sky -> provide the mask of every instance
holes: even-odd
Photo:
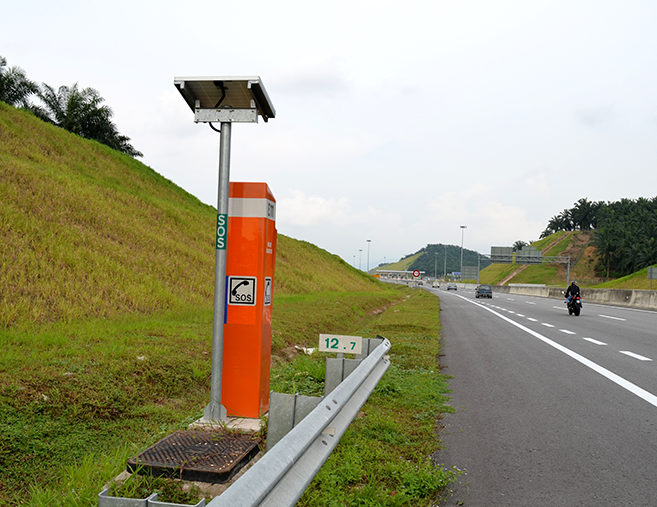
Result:
[[[580,200],[609,201],[657,196],[657,2],[650,0],[457,0],[337,0],[325,2],[287,0],[238,2],[189,0],[185,2],[151,1],[34,0],[3,5],[0,14],[0,52],[10,66],[20,66],[31,80],[56,87],[75,84],[97,89],[114,112],[116,126],[144,156],[141,161],[209,205],[217,205],[219,135],[204,124],[194,124],[193,114],[172,83],[177,76],[260,76],[276,110],[276,118],[256,124],[234,124],[232,132],[230,180],[267,182],[277,201],[277,232],[316,244],[361,269],[395,261],[432,243],[460,245],[487,254],[491,247],[538,239],[549,219]]]

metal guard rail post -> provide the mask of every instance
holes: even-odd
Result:
[[[242,476],[222,494],[208,503],[208,507],[277,507],[294,506],[331,453],[391,363],[385,356],[391,345],[386,338],[382,343],[334,390],[325,397],[320,404]]]

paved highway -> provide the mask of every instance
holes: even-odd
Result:
[[[657,506],[657,313],[584,303],[580,317],[569,316],[562,301],[496,293],[492,299],[475,299],[472,290],[447,291],[430,289],[440,297],[443,344],[442,372],[451,375],[452,403],[457,413],[445,416],[441,436],[446,448],[437,455],[440,462],[466,471],[453,495],[442,506]]]

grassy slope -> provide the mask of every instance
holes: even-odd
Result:
[[[0,102],[0,230],[3,239],[0,260],[0,464],[0,504],[16,505],[32,495],[31,505],[92,505],[100,486],[121,469],[127,456],[197,418],[208,399],[211,350],[214,210],[140,163],[94,142],[77,138]],[[354,332],[381,310],[404,297],[405,289],[389,288],[311,244],[279,236],[274,299],[274,353],[293,344],[315,345],[318,332],[341,333]]]
[[[2,240],[0,263],[0,328],[46,322],[70,321],[82,317],[108,317],[131,313],[146,313],[172,308],[205,306],[212,300],[214,276],[214,226],[216,211],[139,162],[95,142],[86,140],[40,121],[29,114],[0,103],[0,236]],[[280,236],[275,292],[282,294],[332,290],[369,290],[378,286],[371,278],[348,267],[343,261],[311,245]]]
[[[384,266],[385,267],[377,268],[380,269],[397,270],[404,271],[419,257],[425,253],[423,252],[418,252],[418,253],[403,259],[395,263],[391,263]]]
[[[531,244],[539,249],[546,249],[542,254],[550,256],[571,256],[571,280],[576,279],[584,286],[591,286],[599,282],[592,269],[595,263],[595,249],[588,246],[591,236],[590,232],[575,231],[571,234],[561,231]],[[511,279],[508,283],[519,283],[542,284],[557,286],[566,285],[567,273],[566,264],[545,264],[538,266],[529,266]],[[497,284],[521,265],[515,264],[494,264],[481,271],[480,280],[484,283]]]
[[[597,288],[622,289],[633,289],[650,290],[650,281],[648,278],[648,268],[641,269],[642,270],[618,279],[605,282],[595,286]],[[652,280],[652,289],[657,291],[657,280]]]

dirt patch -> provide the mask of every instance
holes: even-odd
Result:
[[[288,362],[295,358],[299,354],[299,350],[294,347],[288,347],[278,350],[276,354],[272,354],[271,359],[271,366],[273,367],[279,365],[279,364]]]

